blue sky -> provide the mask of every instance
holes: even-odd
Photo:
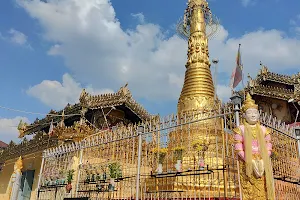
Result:
[[[78,100],[78,96],[82,88],[86,87],[93,93],[116,91],[127,82],[136,100],[142,104],[151,113],[164,115],[176,112],[177,100],[179,96],[184,75],[187,43],[176,36],[174,27],[177,21],[183,14],[186,4],[186,0],[155,0],[149,1],[127,0],[112,0],[110,5],[107,0],[88,0],[84,1],[74,0],[49,0],[47,4],[36,0],[8,0],[0,2],[0,58],[1,68],[0,79],[2,83],[0,86],[1,92],[0,106],[41,113],[47,113],[51,108],[60,109],[68,102],[74,103]],[[220,59],[217,90],[220,97],[228,100],[228,79],[233,68],[238,44],[242,44],[242,58],[246,72],[255,75],[258,69],[260,60],[273,71],[286,74],[296,73],[300,63],[300,2],[296,0],[285,1],[281,0],[233,0],[227,1],[209,0],[211,10],[221,21],[219,33],[216,38],[210,41],[210,51],[211,57]],[[20,118],[31,121],[40,116],[8,111],[0,108],[0,140],[7,141],[16,137],[15,126]]]

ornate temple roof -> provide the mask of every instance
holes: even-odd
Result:
[[[255,79],[253,79],[249,76],[248,76],[250,80],[249,80],[248,84],[245,88],[246,91],[250,92],[251,95],[255,94],[256,95],[285,100],[288,100],[293,98],[298,99],[300,98],[300,73],[295,74],[290,76],[288,75],[284,75],[271,72],[269,70],[265,65],[259,64],[262,66],[258,74]],[[263,83],[267,81],[282,84],[287,86],[287,88],[286,88],[275,86],[266,85]],[[286,89],[288,88],[293,88],[291,89]]]
[[[5,148],[9,145],[0,140],[0,148]]]
[[[148,120],[151,116],[141,105],[134,100],[131,93],[127,87],[127,83],[126,85],[122,87],[115,93],[96,95],[88,94],[84,88],[79,99],[79,103],[72,105],[68,104],[63,110],[57,111],[51,110],[45,118],[41,119],[36,119],[33,123],[29,125],[25,123],[21,122],[18,128],[20,133],[19,137],[23,137],[24,135],[28,135],[42,130],[50,126],[50,124],[52,121],[55,123],[60,121],[61,117],[56,115],[61,115],[64,113],[65,117],[63,118],[66,120],[76,116],[79,118],[83,109],[91,109],[91,110],[110,107],[123,105],[133,112],[136,116],[142,120]]]
[[[127,87],[127,83],[126,85],[120,88],[118,92],[110,94],[94,95],[88,94],[84,89],[81,94],[79,99],[80,101],[80,105],[85,108],[92,109],[97,109],[105,107],[118,106],[123,104],[139,117],[141,119],[148,119],[150,118],[150,114],[138,103],[134,100],[131,93]]]
[[[284,75],[272,72],[269,71],[268,67],[260,63],[261,67],[261,68],[259,71],[255,80],[258,84],[262,83],[264,81],[270,81],[284,84],[288,85],[292,85],[299,84],[300,78],[300,72],[296,74],[290,76],[288,75]]]

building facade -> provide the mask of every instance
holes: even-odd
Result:
[[[297,112],[300,108],[299,100],[300,98],[300,73],[292,75],[285,75],[274,73],[269,70],[267,66],[260,64],[261,68],[256,76],[253,80],[250,76],[249,81],[245,91],[250,93],[259,105],[261,110],[265,113],[267,113],[275,117],[279,120],[288,124],[291,124],[300,121],[299,116],[296,120]]]

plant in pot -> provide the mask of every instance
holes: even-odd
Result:
[[[46,169],[43,174],[44,174],[44,185],[47,186],[49,185],[50,181],[50,179],[49,174],[50,174],[48,169]]]
[[[101,180],[105,181],[107,177],[106,172],[106,171],[105,167],[101,166],[102,175],[100,180]]]
[[[178,172],[182,172],[182,163],[183,155],[184,147],[178,146],[180,147],[176,147],[173,149],[174,153],[174,157],[177,162],[175,165],[175,167],[177,171]]]
[[[115,162],[108,164],[110,178],[110,182],[108,186],[108,190],[110,191],[114,191],[115,189],[115,179],[121,178],[122,176],[122,172],[121,165],[119,163]]]
[[[72,182],[75,170],[71,169],[73,170],[68,170],[67,175],[67,182],[66,189],[67,193],[71,193],[70,192],[72,189]]]
[[[59,178],[60,180],[59,171],[55,171],[54,176],[55,174],[55,185],[59,185],[60,183],[60,182]]]
[[[157,153],[158,161],[158,166],[157,170],[156,170],[158,174],[161,174],[163,170],[162,165],[164,161],[165,157],[167,153],[167,149],[165,148],[157,148],[153,149],[153,151],[156,155]]]
[[[101,169],[99,166],[96,170],[97,175],[96,176],[96,182],[97,182],[96,186],[99,192],[103,192],[104,190],[104,185],[105,184],[101,183],[102,178],[101,175],[102,166]]]
[[[65,182],[64,176],[64,172],[65,171],[61,170],[59,172],[59,184],[64,184]]]
[[[197,141],[192,142],[192,146],[195,151],[196,151],[198,156],[197,155],[198,159],[198,165],[200,170],[204,170],[205,166],[204,157],[205,151],[209,150],[208,149],[208,143],[204,142],[206,141],[200,140],[195,140]]]
[[[54,177],[52,171],[49,176],[49,185],[54,185]]]
[[[96,168],[92,168],[91,173],[92,174],[91,177],[91,182],[95,182],[96,180]]]
[[[278,152],[274,150],[273,150],[270,157],[271,157],[272,160],[277,160],[279,156]]]

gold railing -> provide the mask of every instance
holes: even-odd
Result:
[[[74,180],[72,181],[73,189],[69,195],[59,183],[55,199],[62,199],[69,196],[86,197],[93,199],[133,199],[138,195],[139,199],[177,199],[184,198],[195,199],[218,198],[239,199],[239,181],[236,156],[232,144],[232,130],[235,126],[235,121],[229,105],[228,108],[210,113],[192,113],[179,117],[175,115],[161,118],[155,118],[138,125],[134,125],[126,127],[122,126],[111,130],[106,130],[90,136],[78,143],[66,145],[45,151],[45,169],[48,163],[55,163],[56,169],[63,169],[58,166],[64,166],[63,162],[73,163],[63,170],[59,170],[55,175],[59,178],[58,174],[73,168],[75,171]],[[291,184],[291,191],[298,190],[295,184],[300,175],[297,170],[299,166],[299,158],[297,154],[298,146],[289,128],[279,122],[275,122],[263,115],[261,121],[272,130],[272,138],[274,149],[272,158],[277,187],[281,184]],[[47,187],[43,187],[43,194],[40,199],[49,199],[47,195],[53,196],[53,189],[47,192]],[[282,191],[282,186],[280,190],[276,190],[278,198]],[[56,183],[53,179],[54,183],[54,189]]]

